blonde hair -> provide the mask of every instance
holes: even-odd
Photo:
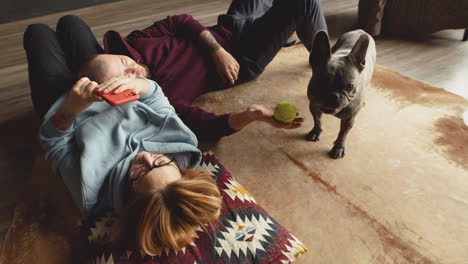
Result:
[[[160,255],[163,250],[169,249],[173,249],[177,251],[190,244],[194,240],[196,229],[215,220],[219,217],[222,202],[219,190],[211,177],[202,171],[198,170],[185,170],[182,178],[169,184],[162,189],[156,191],[150,195],[134,199],[129,205],[122,219],[120,227],[122,236],[119,240],[130,238],[130,242],[141,250],[150,256]]]

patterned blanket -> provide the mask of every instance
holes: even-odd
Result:
[[[124,264],[137,263],[260,263],[291,263],[300,255],[307,251],[306,246],[273,219],[255,200],[251,194],[240,184],[232,176],[212,154],[204,154],[201,164],[201,168],[215,179],[223,198],[222,211],[219,220],[211,225],[200,229],[194,242],[180,252],[168,251],[159,256],[153,257],[123,248],[112,247],[107,241],[117,218],[112,212],[108,212],[90,222],[85,230],[88,234],[88,238],[91,246],[92,263],[101,264],[120,263]]]

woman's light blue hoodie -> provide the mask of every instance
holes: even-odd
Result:
[[[46,159],[50,161],[54,173],[60,175],[70,192],[73,199],[84,215],[88,215],[99,202],[99,207],[109,207],[119,211],[125,207],[128,184],[128,171],[134,157],[138,152],[145,151],[164,154],[175,157],[181,169],[196,168],[201,160],[201,153],[197,147],[198,142],[195,135],[180,119],[156,82],[147,79],[151,87],[150,92],[139,100],[118,106],[112,106],[105,102],[95,102],[78,116],[70,129],[66,131],[56,130],[50,119],[65,101],[67,94],[58,99],[49,110],[41,127],[39,133],[40,142],[46,153]]]

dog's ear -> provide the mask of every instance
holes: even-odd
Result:
[[[366,61],[365,60],[369,43],[369,38],[366,34],[362,34],[352,49],[349,55],[348,56],[358,69],[360,72],[364,69]]]
[[[317,66],[326,64],[329,60],[331,56],[331,53],[329,40],[328,35],[325,31],[321,30],[316,33],[314,37],[313,45],[309,58],[309,64],[313,67],[311,68],[317,67]]]

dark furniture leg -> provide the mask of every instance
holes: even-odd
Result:
[[[466,41],[468,40],[468,27],[466,30],[465,28],[463,39],[461,40]]]

